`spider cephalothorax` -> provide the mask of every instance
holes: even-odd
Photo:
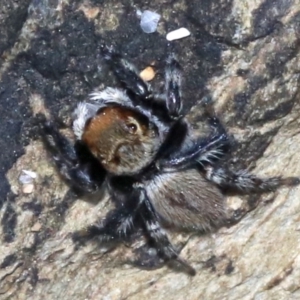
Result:
[[[154,156],[160,145],[160,141],[157,128],[144,116],[133,110],[124,108],[117,106],[110,106],[100,109],[94,117],[86,122],[84,130],[81,139],[88,147],[92,153],[110,173],[117,175],[125,175],[135,174],[152,162]]]
[[[224,225],[229,220],[227,214],[222,190],[229,189],[245,193],[265,192],[276,189],[281,185],[291,185],[298,184],[298,178],[285,178],[277,177],[261,179],[244,171],[233,172],[221,166],[220,161],[229,145],[226,131],[213,112],[207,117],[212,131],[207,137],[192,137],[191,128],[182,114],[181,89],[181,69],[174,55],[170,55],[166,62],[165,89],[164,94],[157,94],[139,77],[135,68],[111,48],[103,47],[103,56],[108,62],[121,84],[121,88],[108,87],[101,91],[94,92],[88,101],[78,104],[73,116],[73,130],[77,140],[74,146],[60,133],[51,121],[43,121],[44,139],[61,174],[69,184],[81,193],[93,193],[105,186],[117,207],[102,221],[74,234],[74,240],[86,239],[98,236],[101,241],[121,241],[130,237],[138,230],[142,231],[157,251],[157,255],[153,257],[151,264],[148,259],[136,262],[141,266],[148,267],[159,266],[154,260],[177,264],[190,274],[195,274],[195,270],[179,256],[178,252],[169,240],[167,234],[162,228],[162,224],[182,229],[207,230]]]

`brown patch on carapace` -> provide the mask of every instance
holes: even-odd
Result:
[[[147,126],[141,119],[137,112],[132,111],[134,110],[125,109],[121,107],[106,107],[100,110],[98,114],[91,120],[87,124],[83,136],[83,141],[88,143],[96,139],[99,139],[99,135],[106,132],[110,128],[115,127],[117,130],[118,124],[124,128],[124,130],[128,129],[128,133],[135,133],[132,130],[133,124],[130,123],[130,120],[136,120],[139,126],[144,133],[147,129]]]
[[[148,132],[148,122],[145,116],[133,110],[116,106],[110,106],[99,110],[96,116],[87,122],[84,131],[82,138],[83,142],[89,147],[93,154],[105,164],[109,162],[116,163],[121,159],[115,155],[117,155],[117,151],[123,143],[133,143],[138,141],[140,137]]]
[[[83,140],[90,140],[94,139],[95,136],[99,136],[102,132],[104,132],[110,127],[117,121],[121,120],[125,121],[125,119],[127,114],[118,107],[104,107],[106,108],[100,110],[96,116],[87,123],[84,132],[83,136]]]

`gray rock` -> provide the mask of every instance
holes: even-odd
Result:
[[[247,207],[247,202],[258,200],[260,205],[235,226],[220,229],[216,232],[198,236],[191,233],[169,232],[171,240],[177,245],[185,245],[181,255],[198,270],[194,279],[166,268],[150,271],[140,270],[125,263],[132,258],[132,248],[136,245],[121,245],[109,253],[92,242],[76,251],[69,234],[103,217],[112,206],[106,195],[95,199],[77,199],[59,178],[40,140],[32,112],[47,110],[68,125],[74,106],[96,87],[117,84],[99,55],[99,48],[102,43],[113,44],[141,70],[154,61],[158,70],[162,70],[166,52],[166,33],[184,25],[194,34],[184,40],[174,41],[172,46],[184,70],[184,106],[196,130],[202,130],[202,99],[210,100],[237,143],[233,143],[233,157],[226,162],[234,167],[250,168],[253,173],[263,176],[296,176],[300,174],[299,93],[300,56],[299,51],[299,5],[297,0],[247,1],[215,0],[207,1],[152,1],[150,10],[162,12],[163,17],[159,32],[147,35],[138,26],[134,9],[128,6],[128,1],[107,1],[100,7],[97,1],[35,1],[31,5],[27,16],[28,1],[10,1],[11,7],[0,12],[2,24],[9,24],[9,20],[21,19],[14,27],[0,26],[0,38],[3,42],[0,72],[0,143],[1,149],[0,166],[0,293],[2,299],[149,299],[300,299],[299,188],[283,188],[276,192],[258,197],[229,196],[228,206],[235,209]],[[33,193],[24,195],[18,179],[23,169],[30,169],[38,174]],[[153,84],[162,85],[161,78],[158,73]],[[135,4],[144,10],[143,2]],[[63,130],[71,137],[69,130]]]

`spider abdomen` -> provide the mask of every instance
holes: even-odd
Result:
[[[190,169],[178,172],[164,173],[157,176],[145,184],[147,193],[155,210],[160,217],[166,224],[174,226],[178,228],[186,228],[196,230],[206,231],[221,225],[226,218],[225,198],[219,189],[204,178],[198,170],[194,169]]]

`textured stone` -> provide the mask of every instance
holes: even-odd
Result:
[[[94,242],[75,250],[69,234],[104,216],[112,207],[107,195],[94,199],[77,199],[59,178],[39,138],[33,115],[41,110],[69,124],[71,110],[95,88],[117,84],[99,55],[99,48],[102,43],[113,44],[141,70],[154,62],[157,70],[162,70],[166,54],[166,33],[183,26],[191,30],[191,36],[172,43],[174,50],[184,70],[183,98],[186,112],[190,109],[189,118],[198,132],[202,130],[202,105],[204,99],[213,101],[214,106],[235,139],[233,143],[233,157],[227,161],[235,168],[247,168],[262,176],[300,176],[299,86],[300,62],[299,48],[300,5],[298,0],[270,0],[244,1],[234,0],[178,1],[153,1],[147,6],[143,1],[70,1],[4,1],[0,15],[1,64],[0,69],[0,133],[1,137],[0,174],[0,289],[1,299],[215,299],[300,299],[300,238],[299,234],[300,188],[283,188],[274,193],[261,196],[261,204],[236,225],[203,235],[170,232],[171,240],[176,244],[186,243],[181,255],[197,268],[197,275],[192,278],[165,268],[153,271],[140,270],[125,263],[133,257],[131,245],[121,245],[108,253]],[[156,11],[162,16],[156,33],[147,35],[140,30],[136,9]],[[35,187],[32,193],[24,195],[18,179],[23,169],[36,171]],[[228,206],[236,209],[246,204],[247,196],[228,196]],[[153,85],[162,85],[160,73],[153,80]]]

